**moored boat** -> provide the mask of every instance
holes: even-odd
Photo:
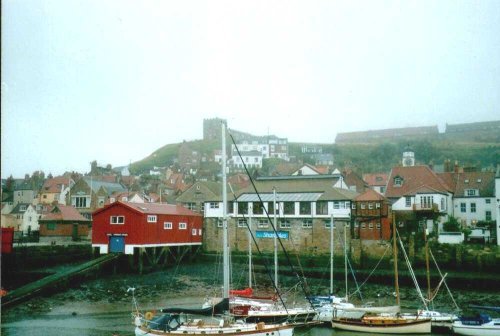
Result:
[[[473,316],[461,316],[458,320],[454,321],[452,326],[453,332],[460,335],[475,336],[496,336],[500,335],[500,318],[493,318],[489,315],[484,313],[479,313]],[[471,308],[482,310],[491,311],[495,312],[500,313],[500,307],[491,307],[475,306],[471,306]]]
[[[341,317],[334,317],[332,321],[332,327],[342,330],[361,332],[393,334],[414,334],[431,333],[431,320],[423,318],[409,320],[398,316],[382,315],[373,315],[369,313],[361,312],[344,312]]]

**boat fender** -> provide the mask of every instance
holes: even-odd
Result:
[[[134,324],[136,327],[140,327],[142,324],[141,317],[138,315],[137,315],[134,320]]]
[[[145,313],[145,319],[149,321],[153,318],[154,315],[153,312],[149,311]]]

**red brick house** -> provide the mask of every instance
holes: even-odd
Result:
[[[91,228],[91,221],[82,216],[73,206],[55,205],[52,211],[38,220],[40,233],[40,241],[74,240],[88,239]]]
[[[93,213],[92,247],[99,248],[101,254],[112,252],[123,252],[127,254],[134,254],[134,248],[144,248],[178,246],[202,245],[202,234],[203,216],[178,205],[151,203],[134,203],[117,201],[98,210]]]
[[[367,189],[365,192],[359,195],[353,200],[351,208],[351,215],[354,220],[354,236],[363,240],[389,240],[391,237],[391,220],[390,203],[387,199],[377,192],[371,189]]]

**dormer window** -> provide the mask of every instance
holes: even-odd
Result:
[[[477,189],[465,189],[465,196],[478,196],[478,194],[479,194]]]
[[[403,180],[400,176],[396,176],[394,179],[394,186],[397,187],[398,187],[402,186],[403,182]]]
[[[470,183],[469,182],[469,179],[465,179],[464,182],[466,184]]]
[[[481,183],[482,181],[483,180],[479,178],[478,180],[477,178],[477,183]]]

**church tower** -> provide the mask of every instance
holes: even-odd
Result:
[[[408,144],[403,153],[402,162],[403,167],[414,166],[415,166],[415,155],[413,151]]]

